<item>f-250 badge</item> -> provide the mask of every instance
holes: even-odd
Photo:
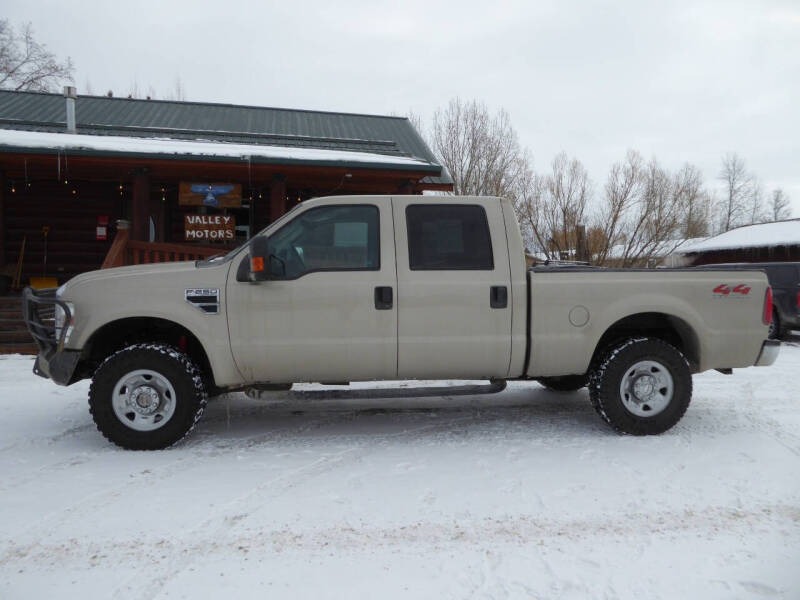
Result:
[[[215,288],[211,289],[207,288],[193,288],[185,290],[185,297],[186,301],[202,310],[208,314],[219,314],[219,289]]]

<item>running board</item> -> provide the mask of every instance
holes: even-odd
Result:
[[[446,396],[445,397],[495,394],[503,391],[507,385],[507,380],[494,380],[487,384],[477,385],[413,387],[393,388],[377,388],[338,390],[320,390],[280,392],[280,398],[290,400],[320,400],[343,399],[377,399],[416,398]],[[271,399],[277,396],[276,392],[261,390],[254,388],[249,388],[245,391],[247,396],[254,399]]]

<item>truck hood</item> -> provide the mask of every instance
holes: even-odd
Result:
[[[198,269],[195,261],[182,261],[180,262],[156,263],[121,267],[91,271],[79,275],[71,279],[60,288],[62,296],[68,296],[71,291],[83,288],[88,284],[101,282],[105,285],[124,280],[127,284],[131,278],[141,278],[143,284],[151,284],[156,279],[178,277],[185,274],[195,273]],[[210,267],[206,270],[211,271],[215,267]]]

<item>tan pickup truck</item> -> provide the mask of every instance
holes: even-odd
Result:
[[[181,440],[200,418],[209,396],[230,390],[287,388],[294,382],[338,382],[409,379],[535,380],[556,391],[571,391],[588,385],[590,398],[600,415],[617,431],[638,435],[662,433],[680,420],[690,402],[693,372],[772,364],[778,354],[778,342],[767,341],[772,299],[765,275],[760,271],[686,270],[612,270],[576,267],[526,268],[521,233],[509,200],[482,197],[358,196],[307,200],[230,254],[204,261],[143,265],[91,272],[77,276],[56,291],[24,293],[24,315],[41,350],[33,371],[62,385],[92,377],[89,405],[98,429],[115,444],[132,449],[160,449]]]

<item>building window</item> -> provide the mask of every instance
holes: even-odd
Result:
[[[269,248],[271,256],[270,267],[274,277],[287,279],[295,279],[310,272],[325,271],[380,270],[379,225],[379,211],[375,205],[344,205],[320,207],[303,212],[271,236],[269,240]]]
[[[493,270],[492,247],[487,218],[484,208],[478,205],[419,205],[407,205],[406,212],[407,228],[409,248],[409,265],[411,270]]]

